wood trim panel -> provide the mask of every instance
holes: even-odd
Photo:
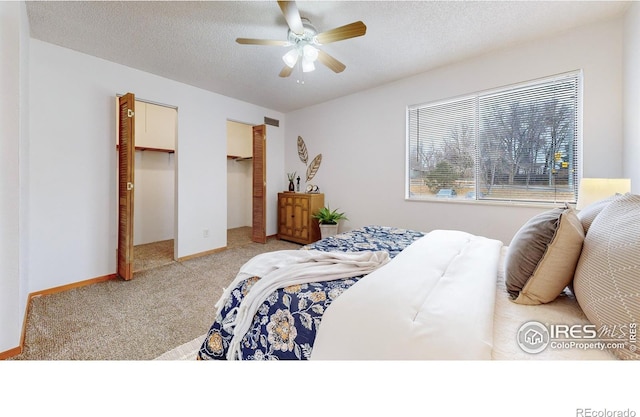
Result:
[[[133,279],[133,241],[134,197],[135,135],[135,97],[132,93],[128,93],[119,98],[118,161],[118,239],[117,262],[117,274],[125,280]]]
[[[97,283],[108,281],[113,279],[117,279],[117,274],[110,274],[86,280],[77,282],[36,292],[29,295],[29,303],[32,298],[38,297],[44,295],[49,295],[58,293],[73,289],[78,288]]]
[[[179,262],[181,262],[197,258],[204,256],[213,254],[221,252],[228,249],[225,245],[224,247],[222,247],[194,254],[181,257],[176,260]]]
[[[2,352],[0,352],[0,360],[5,360],[16,356],[22,353],[22,345],[23,347],[22,343],[21,346]]]
[[[253,159],[252,202],[252,241],[258,243],[266,243],[266,125],[253,126]]]

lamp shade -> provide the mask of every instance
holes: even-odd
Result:
[[[579,189],[578,200],[575,209],[580,210],[592,203],[611,196],[617,193],[623,194],[630,192],[631,186],[631,180],[627,178],[582,178],[580,182]]]

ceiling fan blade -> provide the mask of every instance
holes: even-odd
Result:
[[[295,68],[295,65],[294,67],[290,67],[286,65],[285,65],[279,74],[279,76],[285,78],[290,76],[293,71],[293,68]]]
[[[336,73],[342,72],[346,67],[345,65],[333,57],[322,50],[318,50],[318,60],[323,64]]]
[[[301,17],[296,4],[295,1],[277,1],[280,7],[287,23],[292,32],[298,35],[304,35],[304,29]]]
[[[359,21],[326,31],[316,35],[317,42],[321,44],[325,44],[338,41],[352,38],[365,35],[366,31],[366,25],[362,21]]]
[[[248,38],[236,38],[236,42],[240,44],[253,45],[257,45],[280,46],[289,46],[290,44],[288,41],[280,40],[254,39]]]

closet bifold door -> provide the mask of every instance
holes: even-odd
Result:
[[[121,279],[129,280],[133,278],[133,230],[134,176],[135,140],[135,97],[131,92],[119,98],[118,165],[118,239],[117,262],[117,274]]]
[[[266,148],[266,125],[253,126],[253,169],[252,192],[252,241],[258,243],[266,243]]]

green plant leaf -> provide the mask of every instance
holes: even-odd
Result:
[[[331,210],[329,206],[325,206],[318,210],[319,211],[311,216],[318,220],[320,224],[337,224],[341,220],[348,220],[344,212],[338,212],[338,209]]]

